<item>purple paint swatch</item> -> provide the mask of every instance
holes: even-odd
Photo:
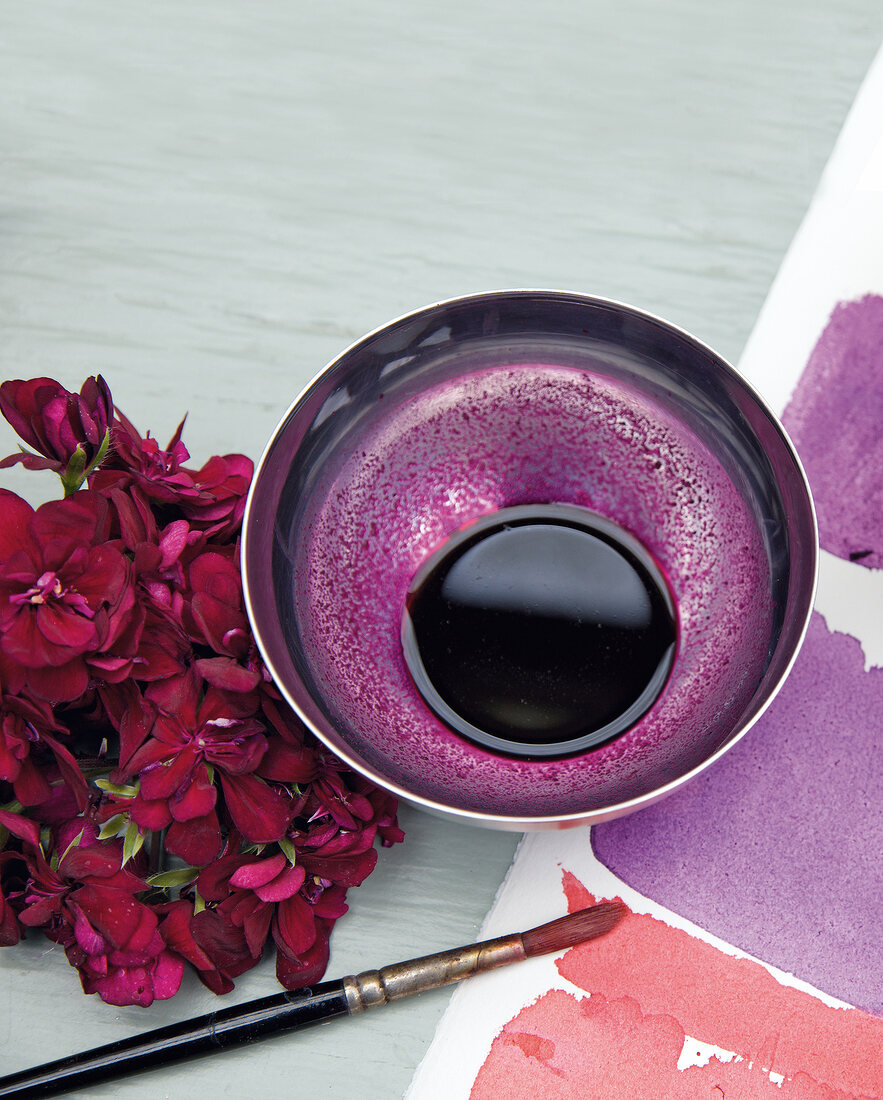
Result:
[[[860,643],[846,634],[829,633],[822,618],[816,614],[798,661],[780,696],[753,730],[715,767],[666,801],[628,819],[597,827],[592,837],[597,856],[630,885],[731,943],[855,1005],[883,1016],[883,751],[883,668],[866,672]],[[823,548],[836,555],[874,568],[883,564],[883,389],[879,376],[883,349],[883,297],[871,296],[838,305],[813,352],[784,418],[803,459],[817,504]]]
[[[831,633],[816,613],[796,666],[780,695],[755,727],[714,767],[659,804],[593,830],[593,846],[598,857],[629,885],[734,945],[856,1006],[883,1016],[883,951],[881,947],[883,888],[883,757],[879,736],[883,725],[883,669],[865,671],[860,643],[845,634]]]
[[[817,507],[822,548],[837,556],[876,568],[883,567],[883,363],[883,296],[869,295],[859,300],[839,304],[815,347],[783,419],[805,465]]]

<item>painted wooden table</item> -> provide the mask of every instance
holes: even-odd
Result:
[[[736,360],[883,31],[883,11],[874,0],[715,4],[695,0],[599,2],[456,0],[440,5],[334,0],[322,5],[258,2],[121,5],[104,0],[45,0],[0,11],[0,343],[3,377],[54,376],[75,389],[87,374],[104,373],[122,410],[163,442],[189,409],[186,442],[198,463],[219,450],[258,454],[289,401],[316,370],[365,330],[437,298],[497,287],[553,286],[624,299],[683,326]],[[403,808],[406,844],[385,853],[334,932],[330,977],[472,940],[510,861],[517,837],[448,824]],[[448,1000],[441,991],[368,1016],[79,1096],[401,1097]],[[4,1072],[216,1008],[218,1002],[193,979],[173,1001],[144,1010],[112,1008],[82,994],[61,950],[36,937],[0,955],[0,1066]],[[262,996],[277,989],[267,961],[240,980],[229,1002]],[[24,478],[6,470],[3,485],[23,492]],[[3,428],[3,454],[13,449],[12,435]]]

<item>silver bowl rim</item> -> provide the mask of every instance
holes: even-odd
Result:
[[[244,604],[258,649],[273,682],[306,727],[324,744],[355,771],[406,802],[438,816],[504,831],[537,831],[597,824],[624,816],[664,798],[707,769],[737,744],[764,714],[786,681],[803,645],[814,608],[819,568],[819,538],[817,517],[812,493],[801,459],[778,415],[774,413],[754,385],[720,354],[691,333],[653,313],[613,298],[548,288],[515,288],[476,292],[435,301],[384,322],[349,344],[312,377],[290,404],[271,435],[255,468],[243,515],[240,556]],[[260,477],[280,434],[294,411],[325,375],[360,346],[393,327],[434,311],[483,299],[520,297],[529,295],[567,298],[591,306],[609,306],[659,325],[705,352],[740,384],[776,428],[802,482],[813,528],[812,578],[806,612],[790,656],[777,681],[769,687],[766,698],[757,711],[716,750],[690,771],[640,796],[607,807],[559,815],[513,816],[468,810],[423,797],[390,780],[336,744],[331,744],[301,710],[275,669],[265,647],[256,621],[246,561],[252,510]]]

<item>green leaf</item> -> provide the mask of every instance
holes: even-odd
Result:
[[[210,763],[206,762],[206,769],[209,781],[210,784],[214,785],[215,770],[214,766]]]
[[[140,784],[136,785],[127,784],[121,785],[115,784],[105,779],[95,779],[95,785],[100,789],[119,796],[127,798],[133,798],[137,796],[140,788]]]
[[[158,873],[150,876],[146,879],[149,885],[160,888],[181,887],[189,884],[197,878],[200,872],[200,868],[191,866]]]
[[[145,838],[135,823],[131,822],[125,832],[123,850],[123,857],[122,864],[123,866],[139,852],[143,846]]]
[[[194,915],[196,915],[203,911],[206,907],[206,902],[200,894],[198,890],[194,889]]]
[[[80,845],[85,830],[85,826],[70,843],[60,857],[59,862],[64,859],[69,852],[74,848]]]
[[[294,845],[290,838],[286,836],[281,838],[278,842],[280,848],[288,860],[291,866],[294,866],[296,862],[296,854]]]
[[[98,839],[103,840],[118,836],[128,822],[128,816],[125,814],[117,814],[107,820],[101,828],[98,835]]]

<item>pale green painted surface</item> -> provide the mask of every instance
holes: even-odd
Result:
[[[164,441],[189,408],[187,441],[196,460],[226,449],[258,455],[283,410],[312,373],[353,339],[391,317],[441,297],[496,287],[554,286],[622,298],[684,326],[732,359],[737,358],[866,68],[883,36],[883,14],[876,0],[711,3],[701,0],[547,3],[450,0],[449,4],[329,2],[119,4],[104,0],[41,0],[0,10],[0,350],[5,378],[47,373],[76,388],[87,373],[104,372],[122,409]],[[335,933],[330,977],[471,940],[508,865],[517,838],[450,825],[407,811],[407,844],[386,854]],[[400,1097],[447,1001],[443,992],[291,1039],[79,1095],[133,1097]],[[83,997],[61,951],[35,938],[25,947],[0,952],[0,1065],[6,1071],[210,1009],[218,1003],[193,980],[172,1004],[120,1011]],[[236,996],[243,1001],[275,990],[271,966],[240,979]],[[21,490],[22,478],[6,471],[2,485]]]

